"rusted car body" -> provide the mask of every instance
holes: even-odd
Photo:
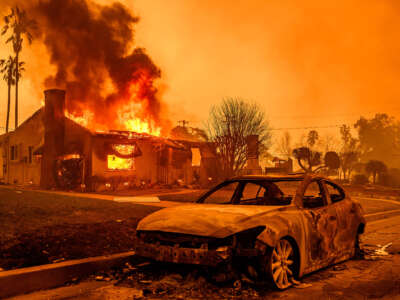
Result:
[[[220,184],[199,198],[196,203],[162,209],[146,217],[138,224],[136,250],[137,254],[160,261],[211,266],[228,264],[238,259],[253,265],[256,272],[267,276],[277,288],[283,289],[289,287],[294,279],[321,268],[351,258],[357,252],[359,235],[363,233],[366,222],[360,204],[349,197],[340,186],[321,176],[308,174],[281,177],[265,176],[244,176],[231,179]]]

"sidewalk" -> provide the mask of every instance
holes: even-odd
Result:
[[[46,190],[39,189],[22,186],[4,185],[0,185],[0,189],[14,190],[17,192],[25,191],[56,195],[72,197],[85,198],[90,199],[109,200],[119,202],[126,202],[138,204],[162,207],[167,207],[174,206],[179,204],[183,204],[186,202],[163,201],[158,198],[159,196],[174,195],[181,195],[195,193],[200,190],[181,189],[171,190],[166,191],[164,190],[157,191],[141,190],[134,191],[136,195],[129,196],[119,195],[113,195],[96,193],[70,192],[66,191]]]

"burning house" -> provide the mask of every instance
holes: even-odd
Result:
[[[212,148],[209,143],[182,141],[174,140],[141,132],[116,130],[98,131],[87,128],[75,120],[66,117],[65,104],[65,91],[53,89],[45,91],[45,105],[36,112],[13,132],[0,136],[0,161],[2,168],[0,179],[8,184],[39,185],[43,188],[78,189],[97,191],[107,189],[118,189],[147,184],[172,184],[178,182],[185,184],[207,180],[210,175],[210,171],[216,163]]]
[[[52,70],[40,70],[39,76],[45,89],[60,87],[64,90],[46,90],[44,105],[13,132],[0,136],[0,181],[11,184],[35,184],[44,188],[81,189],[89,190],[112,189],[141,184],[172,184],[177,181],[182,184],[190,184],[195,181],[208,181],[208,177],[215,177],[216,159],[215,149],[210,144],[174,140],[166,138],[171,125],[165,103],[161,101],[164,88],[162,83],[158,82],[161,78],[161,71],[143,49],[135,44],[135,27],[139,20],[130,9],[119,3],[100,4],[82,0],[61,1],[50,0],[46,1],[24,1],[25,8],[38,23],[34,39],[45,46]]]

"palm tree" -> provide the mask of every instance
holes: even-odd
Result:
[[[0,73],[3,74],[3,80],[7,82],[8,88],[8,98],[7,107],[6,128],[6,133],[8,133],[9,127],[10,106],[11,90],[11,86],[15,84],[15,77],[14,79],[15,71],[15,63],[14,59],[10,56],[9,57],[6,61],[6,59],[1,59],[0,62]]]
[[[12,42],[13,48],[15,55],[15,64],[16,68],[15,73],[15,87],[16,85],[15,94],[15,129],[18,125],[18,86],[20,74],[19,70],[19,55],[22,49],[23,39],[24,35],[26,37],[29,43],[31,43],[33,38],[32,33],[37,27],[36,21],[32,19],[29,19],[25,11],[20,9],[16,6],[17,7],[12,8],[10,14],[4,17],[5,25],[2,30],[2,35],[6,34],[9,30],[12,32],[10,37],[7,39],[6,43]]]

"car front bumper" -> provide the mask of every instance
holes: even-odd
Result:
[[[187,264],[193,264],[209,266],[216,266],[231,259],[232,257],[232,248],[227,246],[222,249],[212,250],[197,248],[182,248],[177,245],[173,246],[158,245],[154,244],[146,243],[141,240],[136,240],[135,254],[158,261],[167,262]]]

